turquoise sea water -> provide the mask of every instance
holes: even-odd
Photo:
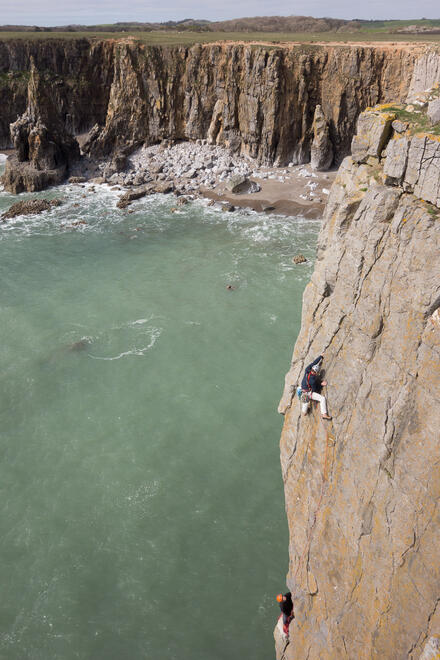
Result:
[[[115,209],[118,193],[105,188],[63,186],[40,197],[62,196],[64,204],[44,215],[13,220],[0,226],[2,340],[0,344],[1,420],[0,453],[0,658],[7,660],[136,660],[145,659],[214,660],[251,658],[265,660],[274,656],[272,631],[279,612],[273,596],[285,587],[288,543],[279,460],[279,438],[282,421],[276,409],[300,320],[302,291],[311,274],[311,264],[293,266],[291,257],[299,251],[313,259],[319,222],[216,211],[194,202],[173,213],[174,197],[158,197],[133,203],[131,214]],[[17,199],[0,192],[0,212]],[[88,224],[68,227],[82,219]]]

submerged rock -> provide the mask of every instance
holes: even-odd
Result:
[[[71,343],[67,349],[73,352],[78,352],[86,350],[90,344],[90,341],[87,339],[81,339],[81,340]]]
[[[14,204],[5,212],[1,216],[2,222],[20,215],[30,215],[39,214],[52,208],[61,205],[62,201],[58,199],[49,200],[41,199],[34,199],[30,200],[22,201]]]

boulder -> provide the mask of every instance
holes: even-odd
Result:
[[[403,133],[407,130],[409,126],[408,122],[404,122],[400,120],[394,120],[392,123],[392,127],[395,132],[399,134]]]
[[[153,192],[153,188],[150,186],[141,186],[134,190],[127,191],[124,195],[122,195],[116,205],[116,207],[121,209],[125,208],[132,203],[131,202],[141,198]]]
[[[122,151],[118,151],[113,155],[112,162],[112,166],[117,173],[124,171],[127,167],[128,163],[128,158],[127,154]]]
[[[164,164],[162,163],[152,163],[150,167],[150,172],[154,174],[158,174],[162,173],[164,166]]]
[[[329,134],[329,128],[323,112],[321,106],[317,105],[315,109],[313,127],[314,138],[311,147],[311,168],[318,171],[324,171],[329,169],[333,161],[333,148]]]
[[[159,182],[155,184],[155,192],[163,194],[168,194],[174,191],[174,184],[170,182]]]
[[[226,185],[227,190],[234,194],[249,194],[259,192],[261,188],[258,183],[255,182],[242,175],[236,175],[229,180]]]

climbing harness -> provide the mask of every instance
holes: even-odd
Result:
[[[306,404],[312,401],[312,395],[313,393],[312,388],[310,384],[310,377],[312,373],[312,371],[310,371],[307,375],[307,381],[308,389],[302,389],[302,387],[298,387],[297,389],[297,393],[298,397],[301,402],[301,403]]]

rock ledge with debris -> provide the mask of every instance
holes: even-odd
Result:
[[[312,217],[322,217],[323,207],[336,172],[314,172],[306,165],[296,166],[291,163],[285,167],[260,167],[253,159],[233,154],[226,148],[216,145],[209,145],[206,140],[175,142],[166,141],[157,145],[141,147],[120,163],[124,170],[115,173],[114,160],[99,164],[98,181],[130,188],[120,197],[118,208],[126,208],[134,200],[156,192],[173,192],[178,196],[185,195],[208,198],[215,203],[250,208],[254,210]]]

